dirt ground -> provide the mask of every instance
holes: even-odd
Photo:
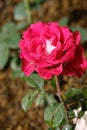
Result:
[[[11,71],[9,67],[8,68],[2,71],[0,71],[0,130],[47,130],[47,126],[43,118],[43,108],[41,107],[36,108],[34,104],[31,109],[29,111],[25,112],[22,110],[21,106],[21,102],[22,98],[29,89],[25,82],[20,79],[12,79],[10,75],[11,73]],[[32,11],[32,16],[33,22],[40,21],[46,21],[44,22],[53,21],[57,21],[64,16],[69,16],[70,20],[70,25],[79,25],[82,27],[83,27],[87,28],[87,0],[46,0],[46,1],[42,3],[40,10],[34,9]],[[13,10],[15,6],[17,3],[23,1],[21,0],[0,0],[0,25],[2,25],[8,22],[9,21],[14,21],[13,16]],[[62,84],[62,88],[67,89],[67,85],[69,87],[82,87],[87,86],[87,70],[82,77],[78,79],[74,77],[69,78],[69,77],[65,76],[63,77],[64,83]],[[83,42],[83,47],[85,47],[85,54],[87,58],[87,42],[85,42],[84,44]],[[34,0],[30,0],[31,3]]]

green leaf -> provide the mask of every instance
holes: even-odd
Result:
[[[80,32],[81,34],[81,41],[84,42],[82,41],[87,41],[87,30],[85,28],[77,26],[72,26],[70,27],[72,31],[76,31],[76,30]]]
[[[18,48],[18,43],[20,39],[20,35],[19,34],[16,30],[16,26],[15,23],[11,22],[8,23],[2,26],[0,34],[0,44],[2,44],[8,47],[9,48],[13,48],[14,49]]]
[[[74,95],[70,97],[66,100],[65,99],[65,103],[66,105],[68,110],[79,109],[77,108],[82,107],[82,105],[83,95],[81,94],[78,94]]]
[[[62,130],[74,130],[75,126],[74,125],[66,124],[63,128]]]
[[[68,112],[69,119],[71,119],[75,118],[75,114],[73,110],[69,111]]]
[[[0,69],[4,69],[4,68],[8,61],[9,55],[9,49],[5,46],[1,44],[0,45]]]
[[[18,68],[12,71],[12,76],[11,74],[12,78],[18,78],[19,77],[24,80],[24,75],[20,68]]]
[[[64,110],[64,106],[61,102],[58,107],[56,109],[54,113],[54,114],[53,118],[54,116],[53,121],[53,125],[51,126],[55,127],[59,126],[63,120],[65,115]]]
[[[11,62],[10,61],[10,66],[12,70],[12,75],[11,73],[12,78],[18,78],[19,77],[24,80],[24,75],[22,71],[21,72],[21,68],[19,64],[18,65],[18,60],[19,60],[17,55],[15,55],[14,57],[13,55]]]
[[[82,89],[82,93],[85,99],[87,99],[87,87],[85,87]]]
[[[32,74],[28,77],[25,77],[25,79],[27,83],[30,87],[35,88],[42,89],[44,86],[44,81],[38,74],[34,73]]]
[[[57,126],[56,130],[60,130],[59,126],[58,128]]]
[[[49,126],[48,130],[60,130],[60,128],[59,127],[55,128],[50,128]]]
[[[5,24],[4,24],[1,29],[2,29],[3,32],[9,32],[9,30],[12,31],[16,31],[16,24],[13,22],[9,22]]]
[[[14,9],[14,19],[17,20],[25,20],[27,16],[26,15],[25,7],[23,2],[22,2],[18,4],[17,4],[15,8]]]
[[[21,102],[22,107],[25,111],[29,109],[31,106],[35,98],[38,93],[38,91],[36,89],[33,93],[32,91],[26,94],[22,100],[22,104]]]
[[[83,99],[81,102],[82,111],[85,111],[83,112],[87,111],[87,99]]]
[[[55,78],[54,75],[51,80],[51,84],[54,89],[56,89],[56,85]]]
[[[45,109],[44,116],[45,121],[47,122],[49,126],[54,127],[54,128],[60,125],[65,115],[64,112],[64,107],[62,103],[58,104],[47,105],[49,106]]]
[[[81,110],[82,111],[78,112],[78,118],[81,118],[84,114],[85,112]]]
[[[64,118],[59,126],[62,127],[66,124],[66,117],[64,117]]]
[[[45,108],[44,117],[45,121],[47,122],[49,126],[52,126],[52,120],[54,112],[58,106],[58,104],[50,104],[52,105],[48,105],[46,109]]]
[[[50,104],[57,103],[57,102],[53,94],[48,94],[47,92],[46,97],[47,103]]]
[[[70,88],[69,90],[68,88],[68,92],[67,90],[65,94],[65,99],[67,99],[75,95],[77,95],[81,93],[81,90],[79,89],[74,88]]]
[[[19,22],[16,26],[16,29],[19,31],[23,29],[27,26],[27,23],[25,21],[21,21],[23,22]]]
[[[36,106],[41,105],[43,105],[45,102],[45,91],[41,91],[38,95],[35,101]]]
[[[46,0],[34,0],[35,3],[38,4],[45,1]]]
[[[59,23],[61,26],[68,25],[69,19],[66,15],[65,17],[64,17],[61,19],[60,19]]]

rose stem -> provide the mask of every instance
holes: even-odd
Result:
[[[61,92],[59,82],[58,78],[55,74],[56,88],[57,86],[57,92],[60,102],[64,104],[61,95]],[[65,105],[64,105],[64,109],[66,118],[67,125],[69,122],[68,113],[66,108]]]
[[[27,16],[27,20],[28,24],[31,24],[32,20],[31,17],[31,13],[30,6],[28,0],[24,0],[25,7]]]

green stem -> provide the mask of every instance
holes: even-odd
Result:
[[[31,13],[30,6],[28,0],[24,0],[25,7],[26,11],[28,24],[30,24],[32,21],[31,17]]]
[[[64,104],[63,100],[61,96],[61,92],[59,83],[58,78],[55,74],[56,88],[57,86],[57,92],[60,102]],[[66,107],[64,105],[64,109],[66,118],[67,125],[69,122],[68,113]]]

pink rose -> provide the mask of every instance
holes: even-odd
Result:
[[[74,33],[66,26],[59,26],[58,23],[51,23],[51,22],[47,24],[40,22],[36,23],[31,25],[26,31],[24,31],[22,38],[20,41],[20,48],[21,50],[20,57],[22,61],[22,70],[26,76],[29,76],[32,72],[36,71],[41,77],[45,79],[49,79],[52,78],[53,75],[56,75],[65,74],[69,76],[76,76],[80,77],[83,73],[87,67],[87,62],[83,55],[83,48],[79,45],[81,36],[80,35],[78,31],[75,31]]]

